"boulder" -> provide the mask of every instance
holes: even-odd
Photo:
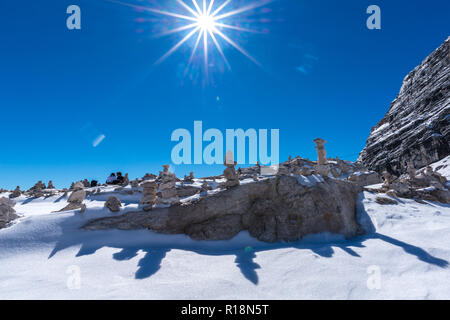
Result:
[[[377,172],[357,172],[352,174],[351,174],[348,179],[349,181],[354,183],[361,187],[377,184],[383,182]]]
[[[119,212],[122,205],[121,201],[116,197],[114,196],[110,196],[105,203],[105,205],[104,206],[110,210],[112,212]]]
[[[4,228],[5,227],[11,222],[19,217],[13,208],[15,204],[16,203],[8,198],[0,198],[0,229]]]

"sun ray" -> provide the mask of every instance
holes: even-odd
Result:
[[[202,12],[197,2],[195,1],[197,0],[192,0],[193,3],[199,15],[202,15]]]
[[[211,0],[207,11],[207,14],[209,17],[214,3],[214,0]]]
[[[257,65],[260,66],[261,66],[261,64],[241,47],[236,43],[216,28],[215,27],[213,31],[223,38],[226,41],[234,47],[248,58]]]
[[[177,2],[183,6],[185,8],[192,14],[196,17],[198,17],[199,16],[197,12],[194,11],[194,10],[181,0],[177,0]]]
[[[205,68],[206,72],[208,68],[208,43],[207,30],[205,29],[203,30],[204,36],[203,35],[204,47],[204,63],[206,70]]]
[[[206,4],[206,0],[203,0],[203,9],[202,14],[205,15],[206,15],[207,8]]]
[[[221,12],[221,10],[231,2],[231,0],[228,0],[226,1],[214,11],[211,15],[211,17],[213,17],[217,14]]]
[[[260,31],[244,28],[230,25],[216,22],[215,25],[221,27],[235,30],[247,32],[254,33],[261,33]]]
[[[248,6],[222,14],[218,16],[214,16],[214,20],[218,20],[233,16],[259,7],[263,6],[273,1],[274,0],[262,0],[262,1],[248,5]]]
[[[155,65],[159,64],[172,54],[184,43],[190,38],[192,37],[192,35],[200,29],[200,27],[196,27],[195,29],[188,34],[174,46],[165,54],[159,59],[155,62]]]
[[[228,61],[224,54],[222,49],[215,36],[212,30],[209,30],[210,35],[216,47],[224,61],[227,66],[229,70],[231,70],[231,66]]]
[[[193,28],[198,26],[198,23],[197,22],[184,26],[174,29],[163,32],[156,35],[155,36],[155,37],[159,37],[169,35],[175,33],[176,33]]]
[[[142,10],[160,14],[177,18],[193,21],[197,21],[196,17],[191,17],[171,12],[155,9],[143,6],[135,5],[119,1],[113,0],[107,0],[107,1],[118,4]]]
[[[200,30],[198,33],[198,36],[194,46],[193,50],[189,59],[188,64],[185,71],[185,75],[187,73],[190,66],[192,62],[196,51],[199,45],[200,41],[202,37],[202,33]]]

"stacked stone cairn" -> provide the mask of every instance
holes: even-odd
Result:
[[[160,182],[159,189],[161,197],[157,198],[157,203],[167,205],[173,205],[179,203],[179,198],[177,194],[176,186],[176,182],[178,181],[177,177],[173,173],[168,170],[171,165],[163,165],[164,170],[160,173],[159,180]]]
[[[240,185],[239,175],[237,173],[235,169],[235,168],[237,164],[234,160],[233,154],[231,151],[227,151],[224,164],[227,168],[223,171],[224,177],[228,180],[224,183],[224,187],[228,189],[236,186]]]
[[[9,195],[9,198],[12,198],[10,199],[19,197],[23,194],[22,193],[20,189],[20,186],[17,186],[13,192]]]
[[[157,197],[157,191],[158,187],[156,182],[154,181],[147,180],[143,182],[139,185],[143,188],[143,197],[140,201],[140,207],[145,211],[150,211],[156,203]]]
[[[194,182],[194,173],[192,172],[190,172],[189,176],[186,176],[185,174],[183,181],[184,182],[186,182],[190,183]]]
[[[86,192],[84,189],[84,185],[82,181],[75,183],[73,186],[73,191],[68,200],[67,199],[68,205],[64,208],[59,211],[66,211],[78,209],[82,209],[81,210],[80,212],[84,212],[86,208],[86,207],[83,203],[84,200],[86,196]]]

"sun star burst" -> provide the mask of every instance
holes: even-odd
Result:
[[[166,11],[144,6],[133,5],[113,0],[110,1],[137,8],[157,14],[174,18],[184,22],[183,26],[158,34],[158,36],[163,36],[172,34],[185,33],[184,37],[180,40],[161,57],[154,64],[159,64],[163,62],[191,38],[196,39],[186,68],[186,73],[189,68],[200,47],[203,55],[203,63],[206,74],[208,74],[208,52],[209,44],[212,43],[223,60],[228,69],[232,70],[222,48],[221,43],[225,42],[233,47],[257,65],[260,66],[259,62],[249,54],[246,50],[233,40],[226,33],[226,29],[244,32],[258,33],[258,31],[234,25],[228,23],[239,22],[236,16],[243,13],[267,4],[274,0],[261,0],[256,2],[252,2],[244,6],[232,9],[226,12],[226,9],[230,7],[231,0],[191,0],[191,5],[182,0],[176,0],[179,5],[180,11]],[[224,18],[232,22],[225,23]]]

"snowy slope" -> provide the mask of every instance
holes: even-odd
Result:
[[[89,198],[86,202],[88,209],[83,215],[73,212],[51,213],[66,206],[66,198],[54,198],[29,200],[18,198],[15,210],[24,216],[9,228],[0,230],[0,299],[306,299],[450,299],[450,206],[436,203],[421,204],[411,200],[403,200],[397,205],[380,205],[375,202],[375,195],[365,192],[359,195],[358,215],[361,222],[371,233],[361,238],[346,240],[337,236],[324,234],[311,236],[297,243],[283,244],[266,244],[257,241],[244,232],[229,241],[195,241],[181,235],[161,235],[146,231],[83,231],[78,228],[90,219],[111,214],[102,208],[107,196]],[[123,210],[134,210],[138,200],[130,196],[121,199],[126,205]]]

